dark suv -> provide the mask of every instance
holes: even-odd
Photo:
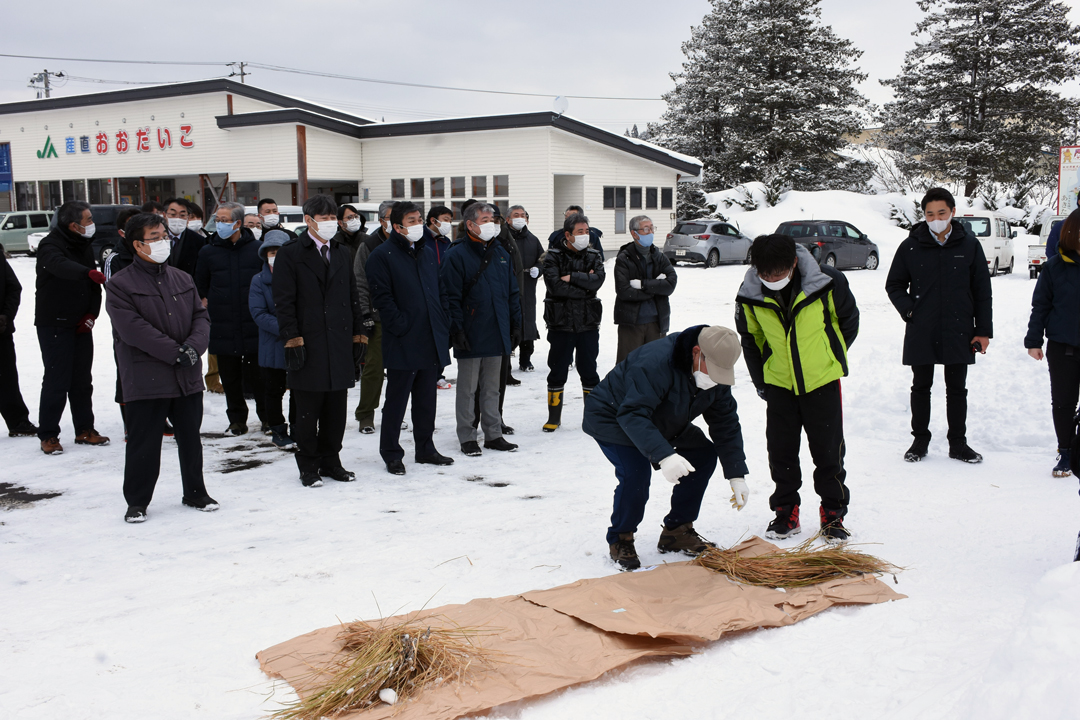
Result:
[[[806,247],[820,264],[838,268],[864,268],[872,270],[877,269],[880,257],[878,247],[854,226],[844,221],[824,220],[806,220],[781,223],[775,233],[789,235],[798,243]]]
[[[120,211],[130,205],[91,205],[91,211],[95,226],[95,233],[92,239],[92,243],[95,259],[102,269],[105,261],[113,252],[120,239],[116,226],[116,218]],[[54,212],[49,227],[50,231],[56,228],[58,213]]]

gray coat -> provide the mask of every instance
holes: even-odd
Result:
[[[166,265],[156,265],[137,257],[130,265],[112,276],[107,286],[106,309],[112,324],[116,357],[124,399],[128,402],[193,395],[204,390],[201,360],[189,367],[182,367],[176,362],[180,346],[187,344],[201,356],[208,348],[210,323],[208,311],[203,307],[191,276],[182,270]]]
[[[377,309],[372,305],[370,289],[366,273],[367,260],[374,248],[385,242],[381,229],[376,227],[376,230],[367,236],[367,240],[358,245],[353,262],[353,269],[356,280],[357,292],[362,313],[370,317],[376,322],[381,322],[381,318]]]

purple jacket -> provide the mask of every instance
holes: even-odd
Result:
[[[201,360],[191,367],[181,367],[176,361],[181,344],[188,344],[200,355],[208,349],[210,323],[208,312],[203,307],[191,275],[167,265],[156,265],[136,257],[131,265],[112,276],[107,285],[106,309],[112,323],[115,349],[123,396],[126,402],[193,395],[204,390]]]

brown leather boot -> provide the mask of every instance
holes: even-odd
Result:
[[[43,452],[48,455],[57,454],[63,454],[63,449],[59,442],[58,438],[54,437],[46,440],[41,441],[41,448]]]
[[[109,445],[110,439],[99,434],[95,429],[91,428],[76,436],[75,440],[76,444],[100,446]]]

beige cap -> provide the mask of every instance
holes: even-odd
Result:
[[[716,383],[731,386],[735,383],[734,367],[741,354],[741,345],[737,333],[729,328],[718,326],[709,326],[702,329],[698,338],[698,344],[705,359],[709,377]]]

